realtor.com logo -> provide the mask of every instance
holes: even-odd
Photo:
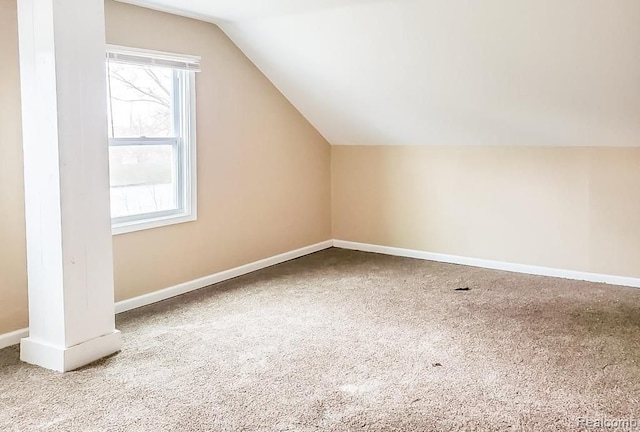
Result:
[[[582,418],[578,418],[578,426],[585,428],[601,429],[622,430],[640,430],[640,420],[636,419],[608,419],[602,418],[598,419]]]

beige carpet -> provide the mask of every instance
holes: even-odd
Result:
[[[23,431],[322,431],[580,430],[579,418],[640,420],[640,290],[533,276],[331,249],[117,317],[119,329],[123,331],[126,345],[120,354],[65,376],[19,363],[16,347],[0,351],[0,430]],[[453,291],[458,287],[471,287],[470,291]]]

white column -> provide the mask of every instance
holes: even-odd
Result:
[[[20,55],[23,126],[30,335],[21,342],[21,357],[23,361],[62,372],[72,370],[118,351],[121,346],[121,334],[115,329],[112,246],[109,198],[105,60],[104,0],[18,0],[19,47]]]

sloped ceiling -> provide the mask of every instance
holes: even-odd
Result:
[[[218,23],[225,32],[333,145],[485,145],[640,146],[640,1],[636,0],[155,0],[134,0],[127,2]]]

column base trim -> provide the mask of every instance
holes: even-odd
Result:
[[[24,362],[59,372],[69,372],[120,351],[122,344],[122,337],[120,332],[116,329],[113,333],[95,338],[77,345],[67,348],[63,348],[51,346],[30,338],[25,338],[21,340],[20,358]]]

